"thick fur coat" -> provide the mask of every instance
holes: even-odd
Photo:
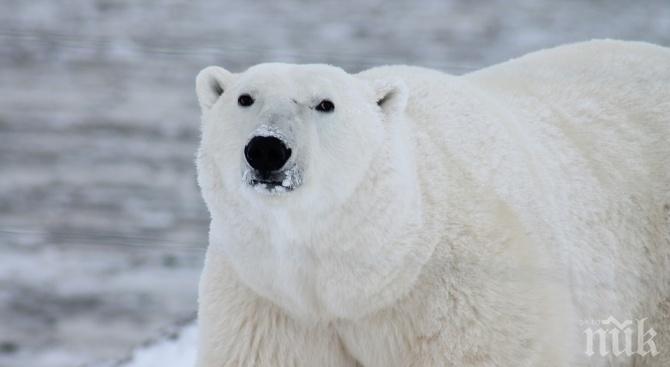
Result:
[[[200,287],[198,367],[258,366],[385,367],[502,366],[517,367],[628,366],[664,367],[670,365],[670,50],[649,44],[612,41],[593,41],[541,51],[460,77],[410,66],[383,66],[352,75],[328,65],[261,64],[237,75],[218,67],[208,67],[198,75],[196,89],[203,112],[202,141],[197,160],[199,184],[211,214],[210,243]],[[590,355],[585,354],[585,329],[590,322],[611,317],[620,321],[646,319],[646,327],[653,328],[658,355]],[[245,145],[258,134],[280,138],[291,150],[283,183],[259,184],[245,159]],[[332,101],[335,110],[319,108],[321,101]],[[252,98],[242,103],[241,94]]]

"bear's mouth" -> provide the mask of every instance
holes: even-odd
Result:
[[[243,181],[258,192],[274,194],[280,194],[290,192],[294,190],[302,184],[302,175],[300,170],[295,166],[276,172],[264,172],[249,167],[248,166],[243,174]]]

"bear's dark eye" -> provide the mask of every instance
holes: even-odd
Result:
[[[323,100],[314,108],[318,111],[323,112],[332,112],[334,109],[334,104],[329,100]]]
[[[254,99],[248,94],[243,94],[239,96],[238,100],[238,104],[241,106],[245,107],[250,106],[254,103]]]

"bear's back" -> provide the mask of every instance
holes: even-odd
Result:
[[[670,154],[670,49],[644,43],[605,40],[585,42],[537,52],[462,77],[488,92],[503,105],[518,112],[519,125],[538,143],[539,161],[557,174],[551,177],[556,181],[551,190],[564,213],[556,228],[567,234],[564,241],[551,252],[571,256],[574,297],[582,319],[598,319],[613,316],[619,319],[647,319],[657,331],[663,330],[656,339],[660,346],[670,344],[670,316],[666,313],[670,302]],[[666,352],[664,360],[670,360],[670,353]]]
[[[387,66],[372,69],[359,74],[367,78],[398,77],[405,81],[410,91],[408,115],[417,121],[414,126],[440,141],[474,171],[496,170],[506,172],[486,182],[502,194],[519,186],[541,201],[539,214],[551,223],[557,242],[548,243],[546,251],[572,268],[573,294],[583,319],[597,319],[611,315],[621,319],[632,319],[658,315],[658,305],[670,295],[670,183],[670,49],[643,43],[605,40],[585,42],[540,51],[463,76],[453,76],[434,70],[405,66]],[[476,144],[470,144],[481,135],[468,132],[473,124],[486,137]],[[520,198],[510,195],[505,200],[524,204]],[[463,153],[469,144],[481,150]],[[536,174],[526,175],[526,168],[519,165],[528,166]],[[525,151],[514,156],[512,150]],[[506,156],[503,160],[496,160],[496,156]]]

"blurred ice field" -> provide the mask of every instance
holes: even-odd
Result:
[[[218,64],[237,72],[259,62],[326,62],[353,72],[375,65],[399,63],[428,66],[460,74],[541,48],[593,38],[639,39],[670,46],[670,2],[666,0],[640,1],[454,1],[324,1],[260,1],[0,0],[0,367],[55,367],[76,366],[124,357],[132,347],[195,315],[198,276],[206,246],[208,217],[196,186],[193,160],[199,133],[198,111],[193,89],[194,75],[205,65]]]

